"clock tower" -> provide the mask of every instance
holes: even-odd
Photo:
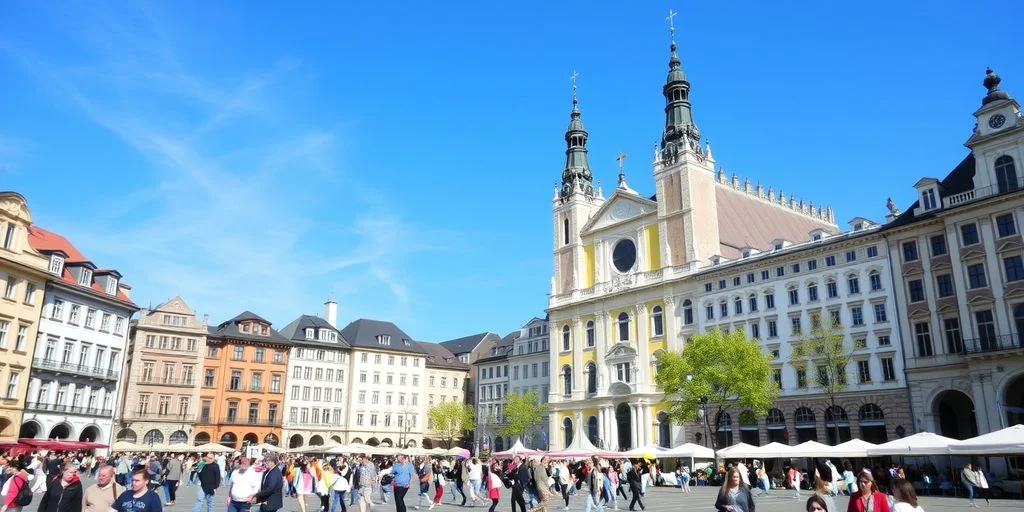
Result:
[[[974,113],[977,123],[974,132],[965,145],[972,150],[976,163],[976,171],[973,179],[975,190],[989,190],[993,193],[1001,193],[1024,188],[1020,175],[1022,171],[1021,163],[1024,158],[1024,121],[1021,117],[1020,104],[1005,91],[1000,89],[1001,79],[991,68],[987,68],[983,84],[987,91],[980,108]]]
[[[566,150],[565,164],[562,174],[561,185],[556,188],[553,199],[554,240],[554,274],[551,295],[561,295],[585,287],[583,273],[585,262],[584,248],[580,236],[581,229],[604,202],[600,190],[595,190],[593,183],[593,176],[589,166],[586,145],[589,136],[584,128],[575,91],[575,84],[569,125],[565,134]]]

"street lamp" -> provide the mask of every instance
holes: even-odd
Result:
[[[715,470],[717,471],[717,450],[714,442],[711,441],[710,436],[710,430],[707,411],[708,398],[702,395],[699,399],[700,408],[698,412],[703,424],[705,438],[707,441],[713,447],[714,453]],[[686,379],[690,383],[693,379],[693,374],[687,374]]]

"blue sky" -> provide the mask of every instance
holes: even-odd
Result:
[[[1024,65],[1019,28],[1024,20],[1024,2],[1004,1],[862,2],[832,6],[832,2],[336,2],[304,5],[276,2],[74,2],[60,7],[41,2],[7,2],[0,24],[0,186],[26,195],[37,224],[66,235],[99,265],[121,269],[141,306],[179,294],[215,324],[247,308],[282,326],[301,313],[319,313],[328,295],[339,301],[341,321],[365,317],[394,320],[416,339],[441,340],[481,331],[508,332],[544,310],[551,271],[551,202],[554,181],[560,176],[571,96],[569,74],[579,69],[579,92],[594,173],[609,190],[617,175],[614,154],[626,151],[629,185],[645,194],[653,193],[650,160],[663,123],[661,88],[668,63],[667,10],[676,8],[677,41],[692,87],[695,118],[724,169],[834,208],[841,226],[854,215],[883,218],[888,195],[903,207],[913,200],[912,184],[922,176],[942,177],[962,158],[983,93],[984,66],[995,67],[1009,93],[1024,98]]]

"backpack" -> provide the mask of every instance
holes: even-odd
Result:
[[[14,499],[14,503],[16,506],[23,507],[28,506],[32,502],[33,492],[25,479],[19,479],[22,481],[22,485],[19,489]]]

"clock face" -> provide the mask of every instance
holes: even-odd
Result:
[[[1000,128],[1004,124],[1006,120],[1004,115],[1000,114],[995,114],[989,118],[988,124],[991,128],[996,129]]]
[[[628,239],[622,239],[614,246],[612,257],[614,267],[621,273],[626,273],[632,269],[636,262],[636,247],[633,241]]]

